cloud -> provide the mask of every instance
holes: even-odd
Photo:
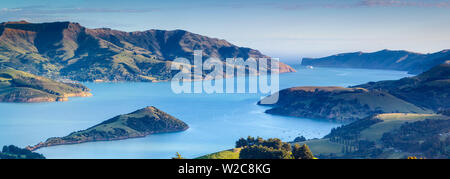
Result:
[[[86,13],[140,13],[153,12],[159,10],[155,8],[122,8],[118,9],[106,8],[100,8],[78,7],[61,7],[53,8],[42,6],[26,6],[28,7],[10,8],[4,8],[0,9],[0,13],[18,14],[27,15],[44,15],[63,14]]]
[[[1,10],[0,8],[0,12],[15,12],[20,11],[23,9],[17,8],[2,8]]]
[[[450,8],[450,0],[369,0],[347,1],[323,1],[317,0],[319,1],[307,2],[302,1],[297,3],[287,4],[280,4],[276,7],[286,10],[298,10],[314,8],[333,8],[337,9],[346,8],[351,8],[374,7],[412,7],[445,8]]]
[[[116,8],[118,9],[110,8],[84,7],[53,7],[43,6],[37,5],[39,6],[30,6],[11,8],[0,8],[0,18],[3,21],[11,21],[24,20],[33,22],[52,21],[61,21],[69,19],[76,20],[79,19],[72,19],[70,14],[79,14],[102,13],[126,13],[130,14],[135,13],[144,13],[158,11],[158,9],[154,8]]]
[[[363,0],[358,3],[359,6],[372,7],[431,7],[446,8],[450,7],[450,3],[449,1],[435,0],[429,0],[425,1],[421,0],[422,1],[416,0]]]

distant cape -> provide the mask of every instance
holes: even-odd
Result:
[[[397,51],[389,50],[383,50],[378,52],[370,53],[357,52],[351,53],[344,53],[321,58],[302,58],[302,65],[308,66],[329,67],[356,68],[377,69],[396,70],[407,71],[411,74],[419,74],[428,70],[437,65],[445,63],[450,60],[450,50],[443,50],[439,52],[428,54],[417,53],[401,50]]]

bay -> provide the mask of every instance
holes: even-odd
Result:
[[[0,146],[13,144],[22,147],[36,144],[50,137],[56,137],[65,136],[72,132],[88,128],[105,120],[121,114],[126,114],[147,106],[154,106],[186,122],[190,127],[187,131],[174,133],[150,135],[144,138],[140,138],[117,141],[97,142],[44,148],[36,151],[43,154],[48,158],[172,158],[178,151],[183,157],[193,158],[210,153],[233,148],[236,140],[247,136],[276,137],[289,142],[301,134],[307,138],[320,138],[327,134],[333,128],[342,124],[328,121],[270,115],[263,112],[268,108],[256,105],[257,101],[266,94],[177,94],[173,93],[169,82],[153,83],[84,83],[91,89],[94,96],[86,98],[71,98],[68,102],[19,104],[15,103],[0,103]],[[347,86],[365,83],[370,81],[389,80],[410,76],[405,72],[399,71],[333,68],[321,68],[307,69],[298,65],[295,73],[280,74],[280,89],[298,86]]]

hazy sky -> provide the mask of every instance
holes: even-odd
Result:
[[[306,56],[322,56],[340,52],[363,51],[374,51],[384,49],[401,49],[426,53],[438,51],[450,48],[450,0],[298,0],[198,0],[138,0],[134,1],[116,0],[37,0],[0,0],[0,21],[9,21],[26,20],[32,22],[67,21],[78,22],[82,25],[90,28],[107,27],[127,31],[139,31],[151,29],[182,29],[200,34],[227,40],[239,46],[255,48],[270,56],[295,59]]]

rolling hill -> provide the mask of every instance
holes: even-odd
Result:
[[[377,82],[371,82],[366,84],[355,86],[356,87],[363,88],[371,90],[380,90],[385,91],[399,98],[414,104],[418,106],[427,108],[432,109],[436,111],[450,108],[450,64],[447,63],[436,66],[428,71],[414,77],[409,77],[398,80],[383,81]]]
[[[86,87],[80,84],[74,83],[65,83],[54,81],[50,79],[38,76],[28,73],[10,68],[0,69],[0,102],[43,102],[64,101],[68,100],[68,97],[82,97],[91,96],[90,90]]]
[[[450,50],[445,50],[430,54],[423,54],[400,50],[399,51],[387,50],[377,51],[379,52],[370,53],[356,52],[339,54],[321,58],[303,58],[302,65],[308,65],[322,67],[331,67],[354,68],[381,69],[383,69],[407,71],[412,74],[419,74],[428,70],[435,66],[450,60]]]
[[[31,23],[24,21],[18,22],[5,22],[0,24],[0,68],[9,67],[39,75],[54,78],[65,78],[78,81],[153,81],[166,80],[175,75],[170,71],[171,61],[178,57],[182,57],[193,60],[193,50],[203,50],[203,58],[214,57],[221,59],[240,57],[245,59],[249,57],[258,58],[268,57],[253,49],[236,46],[224,40],[204,36],[181,30],[166,31],[162,30],[152,30],[133,32],[125,32],[106,28],[92,29],[84,27],[77,23],[67,22],[37,23]],[[280,63],[280,72],[289,72],[296,71],[287,65]]]
[[[418,107],[415,105],[400,99],[386,92],[375,90],[369,90],[362,88],[325,87],[293,87],[295,88],[284,89],[279,92],[279,99],[277,103],[272,105],[272,109],[266,110],[266,113],[280,115],[320,119],[327,119],[342,122],[346,122],[364,118],[375,114],[388,113],[431,113],[432,111],[427,109]]]
[[[391,113],[421,113],[425,114],[448,110],[450,106],[450,64],[444,63],[437,66],[417,76],[404,78],[399,80],[394,80],[375,82],[345,88],[341,87],[296,87],[282,90],[274,95],[279,95],[279,100],[275,105],[271,105],[273,108],[266,111],[267,113],[281,115],[311,118],[328,119],[339,121],[350,121],[365,118],[374,114]],[[272,95],[263,99],[270,99]]]

